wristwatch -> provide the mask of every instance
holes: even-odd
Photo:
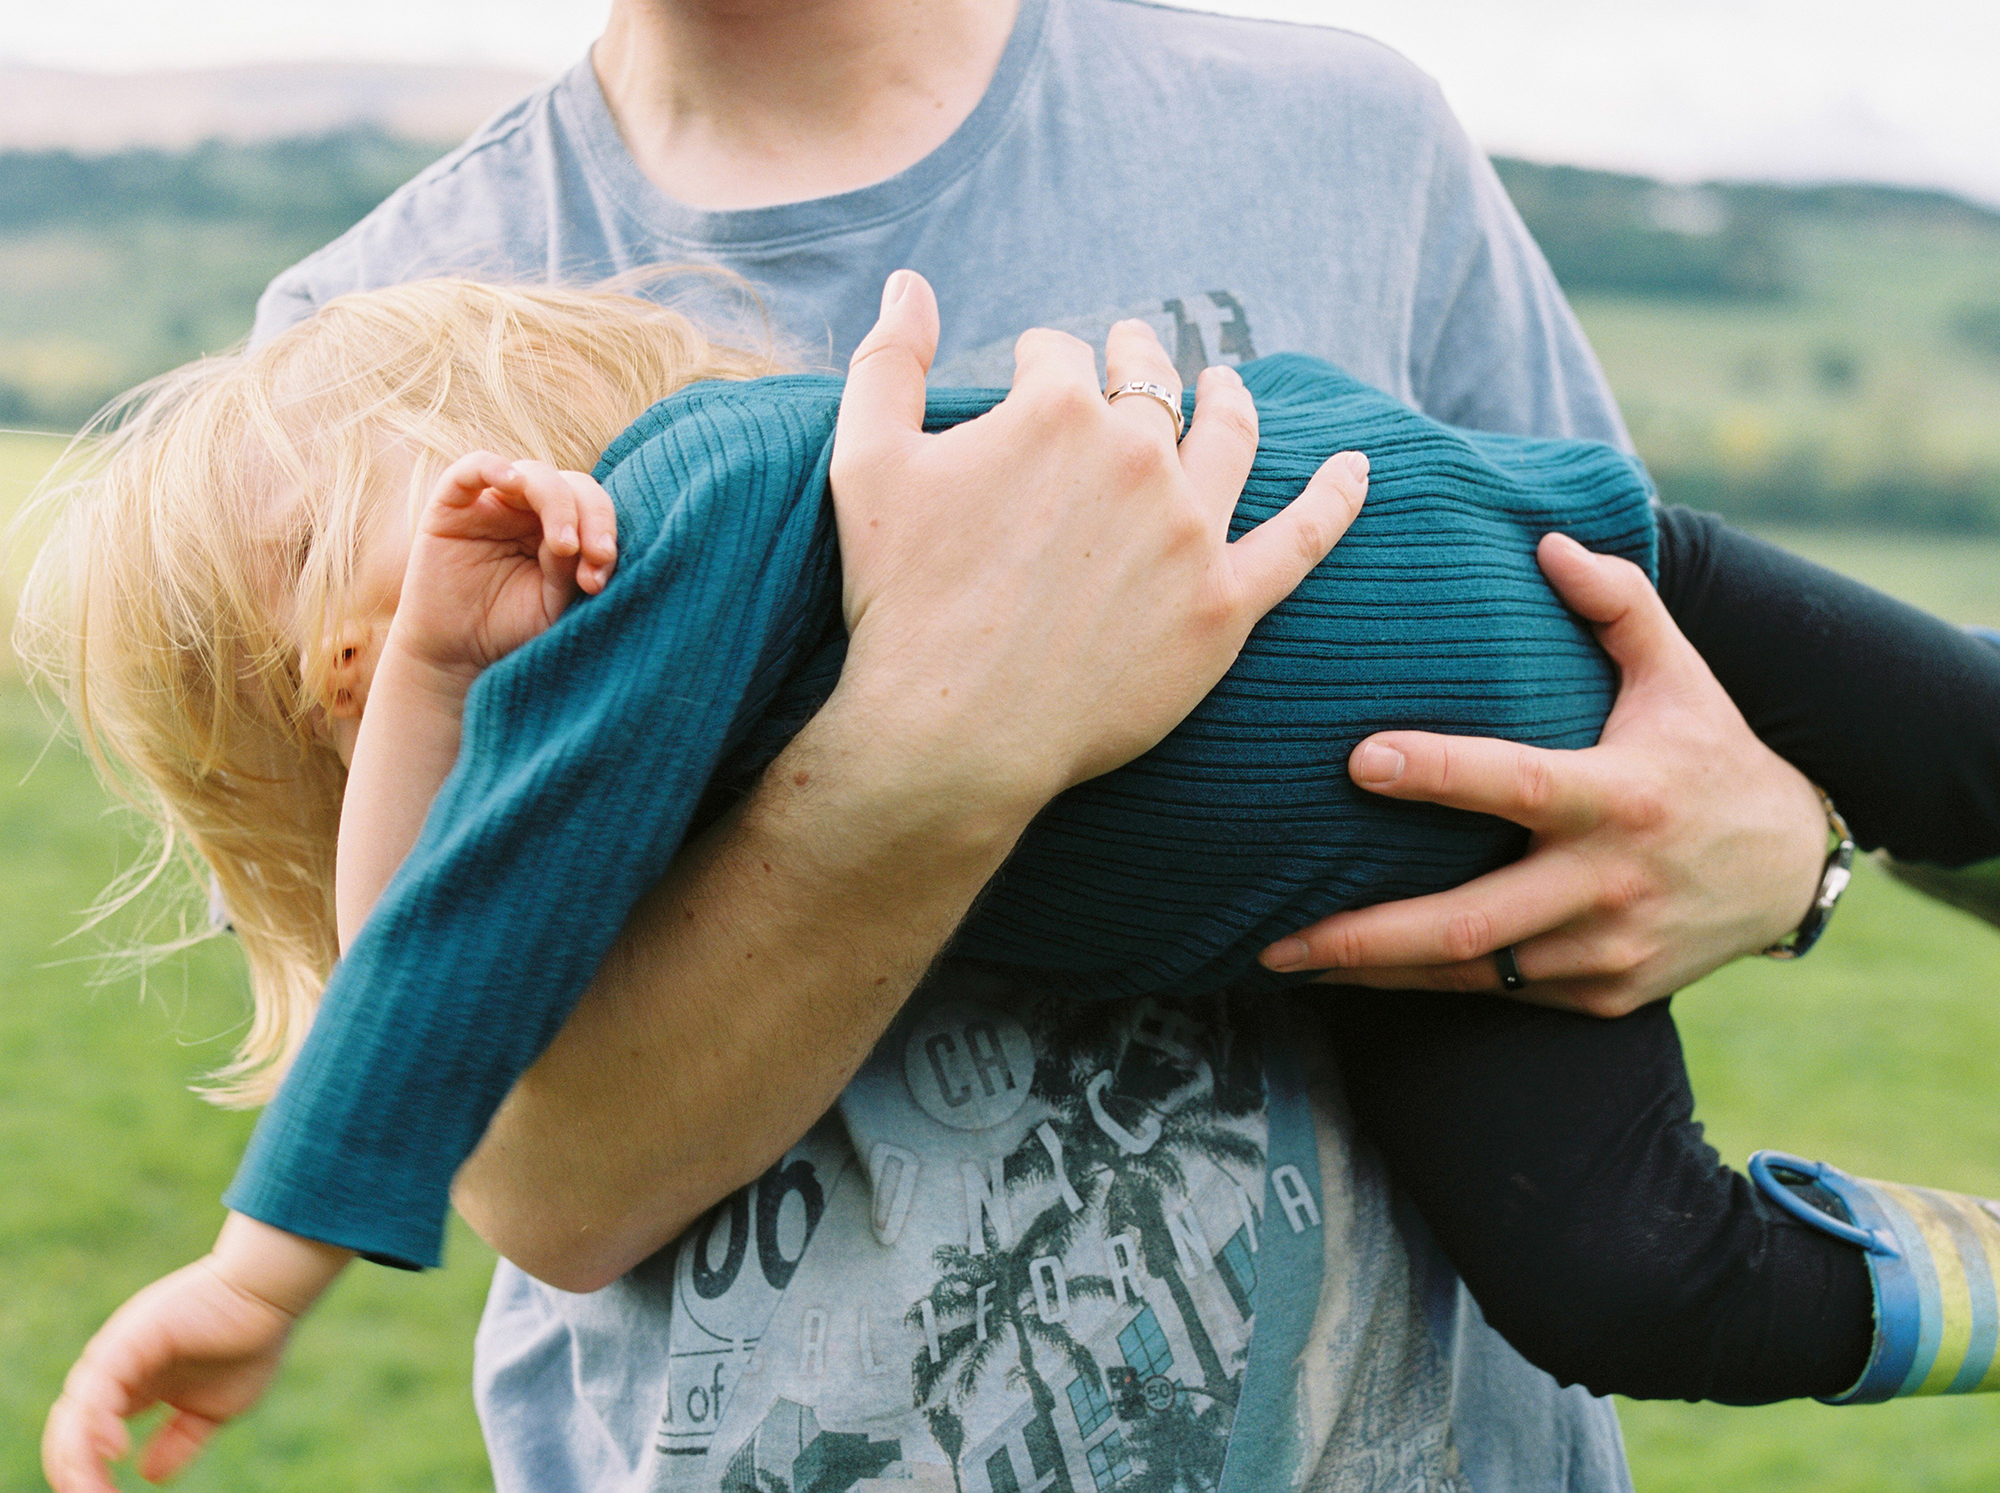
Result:
[[[1856,846],[1846,822],[1823,789],[1813,786],[1826,816],[1830,844],[1816,896],[1798,927],[1783,939],[1762,951],[1765,957],[1782,960],[1793,960],[1803,957],[1821,937],[1842,894],[1850,883]]]

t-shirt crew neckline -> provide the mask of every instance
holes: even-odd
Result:
[[[642,173],[626,147],[587,54],[554,89],[554,106],[606,195],[646,237],[689,247],[732,250],[779,249],[801,242],[873,228],[929,206],[947,186],[973,168],[999,138],[1041,59],[1050,0],[1020,0],[1016,21],[992,79],[975,108],[941,145],[905,170],[869,186],[827,197],[747,209],[705,210],[682,203],[664,193]]]

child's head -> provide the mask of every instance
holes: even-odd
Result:
[[[476,448],[586,471],[609,441],[654,401],[697,379],[751,377],[778,371],[771,360],[713,344],[682,314],[626,294],[434,280],[341,297],[258,350],[204,359],[143,386],[77,441],[50,496],[62,505],[58,530],[35,562],[16,626],[18,652],[61,692],[84,743],[108,778],[162,828],[165,851],[191,850],[213,873],[249,963],[255,1009],[251,1028],[215,1094],[249,1104],[266,1099],[303,1039],[336,955],[332,863],[345,770],[324,727],[333,635],[341,628],[367,538],[386,525],[406,525],[439,470]]]

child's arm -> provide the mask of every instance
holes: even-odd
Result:
[[[1729,527],[1713,515],[1670,507],[1661,512],[1661,594],[1669,611],[1760,738],[1826,790],[1865,849],[1881,845],[1900,858],[1954,867],[2000,856],[2000,651],[1971,634],[1852,580]]]
[[[1352,990],[1337,991],[1332,1008],[1335,1044],[1358,1131],[1373,1140],[1492,1325],[1525,1357],[1566,1384],[1580,1382],[1596,1393],[1750,1404],[1842,1392],[1859,1378],[1873,1342],[1873,1298],[1864,1254],[1769,1207],[1704,1139],[1669,1005],[1661,1001],[1612,1022],[1487,995]]]
[[[444,471],[419,516],[395,618],[365,691],[367,707],[356,735],[342,813],[336,875],[336,900],[341,945],[347,947],[417,838],[432,801],[456,761],[466,694],[478,673],[545,630],[565,609],[574,591],[601,592],[616,561],[616,518],[610,499],[589,475],[477,451]]]
[[[124,1420],[160,1403],[174,1412],[154,1431],[139,1459],[139,1472],[150,1481],[164,1481],[187,1463],[220,1425],[255,1405],[271,1380],[290,1330],[353,1257],[350,1251],[287,1234],[241,1214],[230,1213],[210,1254],[135,1294],[95,1334],[70,1372],[46,1423],[42,1447],[44,1473],[56,1493],[116,1493],[107,1469],[131,1447]]]

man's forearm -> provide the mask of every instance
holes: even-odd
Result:
[[[566,1290],[598,1289],[672,1238],[713,1202],[758,1175],[829,1108],[1020,835],[1040,800],[983,794],[981,812],[929,777],[917,792],[923,753],[883,751],[880,715],[837,697],[773,764],[749,799],[686,849],[669,874],[641,903],[561,1034],[511,1094],[456,1182],[457,1205],[478,1232],[522,1269]]]

